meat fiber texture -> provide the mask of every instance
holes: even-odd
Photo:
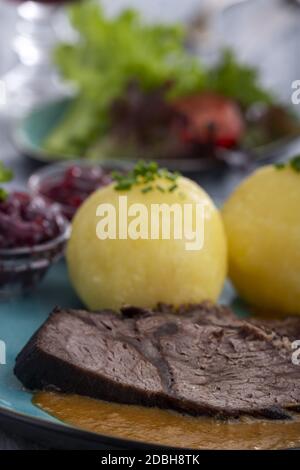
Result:
[[[159,305],[154,311],[127,306],[121,312],[105,311],[91,313],[86,311],[56,308],[20,353],[16,359],[15,374],[29,390],[57,390],[115,402],[167,408],[194,415],[214,416],[220,418],[231,418],[246,415],[276,419],[288,419],[291,411],[297,411],[300,404],[300,367],[292,364],[292,348],[293,332],[300,331],[300,319],[271,322],[250,321],[237,318],[230,309],[206,303],[184,306],[176,310],[166,305]]]

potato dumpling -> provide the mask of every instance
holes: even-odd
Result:
[[[91,309],[111,308],[118,309],[123,305],[130,304],[142,307],[153,307],[159,302],[171,303],[177,306],[182,303],[199,302],[205,299],[216,300],[222,290],[227,268],[227,248],[221,216],[206,192],[195,183],[180,176],[176,181],[176,188],[170,188],[170,180],[163,177],[158,180],[159,186],[148,192],[146,185],[135,185],[127,191],[117,191],[114,183],[97,191],[88,198],[78,211],[73,222],[72,234],[67,249],[67,260],[71,280],[80,298]],[[127,196],[128,207],[137,203],[144,204],[151,214],[152,204],[179,204],[182,209],[184,204],[192,204],[194,208],[197,203],[205,205],[204,242],[202,249],[186,250],[187,239],[162,239],[160,230],[159,239],[99,239],[96,234],[99,218],[96,213],[98,207],[105,203],[112,204],[119,219],[119,196]]]
[[[270,313],[295,314],[300,314],[300,174],[289,165],[279,169],[274,166],[263,167],[253,174],[237,188],[226,203],[223,209],[223,215],[228,243],[229,257],[229,273],[231,280],[242,297],[255,306]]]

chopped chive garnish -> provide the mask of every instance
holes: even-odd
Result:
[[[119,191],[123,191],[131,189],[132,186],[131,185],[119,184],[121,185],[116,185],[115,188],[115,190]]]
[[[300,155],[299,155],[295,157],[291,160],[290,164],[293,169],[297,172],[300,172]]]
[[[121,173],[116,171],[112,171],[111,174],[111,178],[112,176],[113,180],[118,181],[123,180],[121,179],[125,176],[121,174],[123,173]]]
[[[0,188],[0,202],[5,201],[7,197],[8,193],[7,192],[4,188]]]
[[[177,184],[173,184],[173,185],[169,187],[168,191],[171,192],[172,192],[178,188],[178,185]]]
[[[166,192],[166,190],[170,192],[174,191],[179,186],[175,183],[180,174],[177,172],[171,172],[165,168],[159,168],[157,162],[149,162],[139,161],[135,166],[132,171],[126,174],[114,171],[111,173],[112,179],[116,182],[115,189],[119,191],[124,190],[130,190],[134,186],[146,185],[140,192],[147,193],[155,188],[162,192]],[[158,179],[166,179],[174,183],[170,188],[163,189],[165,188],[157,183],[154,187],[151,183]]]
[[[4,164],[0,161],[0,183],[7,182],[11,181],[13,177],[13,173],[12,170],[4,166]]]
[[[5,183],[11,181],[13,177],[13,171],[10,169],[5,167],[3,163],[0,160],[0,183]],[[0,201],[5,201],[8,195],[7,191],[4,188],[0,187]]]
[[[284,169],[286,165],[283,163],[277,163],[274,165],[276,169],[281,170],[279,169]]]
[[[281,162],[274,164],[274,167],[279,170],[286,168],[289,166],[295,171],[299,173],[300,173],[300,155],[298,155],[294,157],[288,162],[286,163]]]
[[[153,190],[153,187],[151,186],[147,186],[149,187],[145,187],[141,189],[142,194],[143,193],[147,193]]]

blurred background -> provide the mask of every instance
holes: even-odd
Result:
[[[240,59],[259,66],[263,83],[273,88],[284,99],[289,99],[291,82],[300,76],[300,62],[297,49],[300,42],[300,11],[298,11],[297,0],[241,0],[187,0],[183,2],[178,0],[104,0],[102,4],[109,15],[114,15],[126,7],[132,7],[142,12],[147,21],[182,22],[186,24],[192,24],[195,32],[195,39],[198,40],[199,53],[207,55],[205,48],[209,48],[228,45],[236,50]],[[16,64],[16,45],[13,41],[15,37],[17,28],[17,8],[18,0],[0,0],[0,75],[8,71]],[[70,32],[58,8],[53,26],[58,37],[66,37]],[[205,47],[201,46],[204,36],[196,33],[208,25],[210,29],[210,37],[206,39]]]
[[[146,22],[179,23],[187,29],[187,47],[205,64],[215,64],[222,49],[229,46],[235,53],[237,60],[242,64],[249,64],[257,69],[260,84],[276,96],[278,102],[288,106],[290,111],[299,114],[300,105],[293,105],[291,101],[292,82],[300,77],[300,63],[298,49],[300,42],[300,9],[297,0],[184,0],[143,0],[101,0],[106,15],[113,17],[125,8],[129,7],[138,10]],[[30,109],[40,103],[52,101],[62,96],[67,96],[71,89],[60,77],[52,62],[52,49],[61,41],[77,41],[76,33],[70,24],[66,10],[66,3],[57,0],[36,2],[13,0],[0,0],[0,134],[3,159],[7,160],[15,171],[17,184],[23,183],[26,179],[39,164],[33,160],[21,158],[21,154],[26,152],[12,136],[21,117],[27,114]],[[283,149],[279,149],[280,156],[288,156],[298,150],[298,140],[293,138]],[[212,175],[201,175],[201,181],[206,186],[206,179],[210,180]],[[227,174],[228,188],[232,185],[233,173]],[[221,194],[229,192],[221,188]]]

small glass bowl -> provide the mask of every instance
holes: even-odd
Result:
[[[44,193],[43,188],[56,184],[62,180],[65,173],[68,169],[74,166],[89,168],[101,168],[108,172],[113,171],[128,172],[132,167],[131,163],[115,160],[99,162],[76,160],[70,160],[70,161],[59,163],[55,163],[42,168],[32,174],[28,181],[28,188],[32,195],[39,195],[48,200],[49,202],[54,203],[59,207],[62,213],[68,220],[72,220],[73,217],[78,208],[60,202],[54,199],[50,198]],[[95,190],[101,187],[101,185],[95,188]]]
[[[27,293],[34,289],[43,278],[50,266],[59,260],[63,256],[66,242],[70,235],[70,224],[63,216],[59,215],[58,220],[62,232],[55,238],[45,243],[30,247],[18,248],[0,249],[0,298],[7,299],[5,298]]]

